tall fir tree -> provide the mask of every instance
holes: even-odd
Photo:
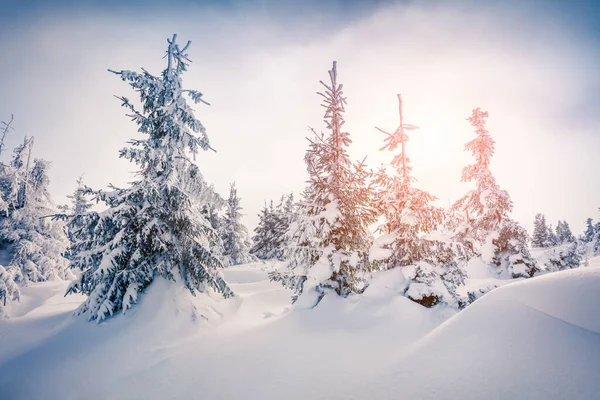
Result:
[[[200,210],[214,199],[212,187],[205,182],[196,164],[190,159],[189,154],[197,155],[198,151],[211,149],[205,128],[195,116],[184,95],[188,95],[196,103],[203,102],[201,92],[182,88],[182,75],[187,69],[190,61],[186,52],[191,42],[180,48],[174,35],[172,39],[168,39],[167,66],[160,76],[155,76],[144,70],[140,73],[126,70],[113,72],[126,82],[139,94],[142,108],[138,110],[126,97],[120,97],[123,106],[129,110],[128,116],[135,122],[144,138],[129,141],[130,146],[120,150],[120,156],[138,165],[137,179],[126,188],[114,188],[110,192],[87,190],[109,207],[103,212],[90,211],[74,217],[83,227],[72,247],[71,266],[81,271],[80,277],[71,284],[67,293],[81,292],[89,295],[77,312],[87,314],[90,320],[101,321],[120,310],[124,312],[136,302],[137,297],[158,275],[187,287],[192,293],[211,289],[227,297],[234,295],[219,273],[222,263],[211,250],[219,237]]]
[[[225,259],[225,264],[230,266],[249,263],[257,260],[250,253],[250,244],[247,230],[241,220],[242,214],[241,199],[238,197],[234,182],[230,187],[230,193],[226,205],[225,214],[221,228],[221,237],[223,244],[223,255]]]
[[[476,107],[468,119],[471,124],[475,129],[477,137],[465,145],[465,150],[470,151],[475,158],[476,162],[463,168],[462,180],[466,182],[475,181],[476,188],[470,191],[453,205],[453,209],[463,215],[468,222],[457,230],[458,238],[474,249],[480,246],[479,254],[482,247],[491,247],[492,257],[485,260],[490,262],[490,266],[501,276],[510,277],[531,277],[538,269],[535,261],[531,256],[527,246],[529,237],[525,229],[516,222],[509,219],[509,214],[512,210],[512,202],[508,193],[500,188],[490,170],[490,162],[495,150],[495,142],[486,128],[486,120],[488,113]]]
[[[532,241],[531,243],[532,247],[544,247],[547,239],[548,229],[546,222],[545,216],[539,212],[535,217],[534,224],[534,229],[532,237]]]
[[[392,174],[388,175],[385,169],[381,169],[375,179],[378,189],[375,203],[380,214],[385,218],[385,223],[377,229],[380,236],[375,240],[370,256],[384,269],[402,267],[407,283],[404,294],[412,300],[429,307],[442,302],[459,307],[463,306],[463,301],[456,291],[458,285],[464,283],[464,273],[459,267],[451,245],[422,237],[437,228],[442,221],[443,210],[430,204],[437,199],[430,194],[413,186],[414,179],[411,174],[410,160],[406,152],[406,145],[408,138],[406,131],[417,128],[403,122],[402,98],[398,94],[400,123],[398,127],[392,134],[376,128],[386,135],[382,149],[394,152],[400,147],[400,152],[394,155],[391,162]]]
[[[337,66],[335,61],[329,73],[330,83],[320,82],[326,91],[317,94],[323,97],[324,117],[328,135],[316,134],[310,143],[305,159],[309,175],[309,185],[305,191],[299,205],[296,220],[290,225],[288,250],[286,254],[288,270],[275,272],[270,275],[272,280],[279,281],[296,292],[296,296],[308,292],[315,294],[317,303],[328,292],[334,292],[343,297],[363,291],[366,286],[364,275],[370,268],[368,260],[368,250],[371,240],[367,227],[375,221],[375,211],[371,205],[371,189],[368,181],[370,174],[363,163],[351,163],[347,149],[351,142],[348,132],[343,130],[346,99],[343,94],[343,86],[337,81]]]

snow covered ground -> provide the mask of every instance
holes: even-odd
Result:
[[[267,273],[275,265],[256,263],[228,269],[224,274],[239,298],[224,301],[204,295],[195,297],[170,282],[157,280],[131,311],[97,325],[71,315],[82,297],[63,295],[66,283],[35,284],[22,290],[22,302],[7,309],[8,318],[0,320],[0,399],[384,399],[600,399],[600,258],[595,259],[586,267],[515,282],[488,293],[459,314],[444,308],[426,309],[397,294],[394,288],[399,270],[382,273],[362,296],[346,300],[328,296],[314,309],[291,309],[289,292],[268,281]]]

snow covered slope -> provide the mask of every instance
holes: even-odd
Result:
[[[80,298],[63,296],[59,283],[42,284],[23,290],[28,301],[9,310],[10,318],[0,322],[0,399],[406,399],[597,399],[600,388],[600,257],[587,267],[526,280],[496,289],[457,315],[449,309],[426,309],[398,295],[394,287],[397,271],[387,271],[359,298],[348,300],[327,297],[314,309],[291,309],[288,292],[267,280],[267,273],[274,265],[257,263],[229,269],[224,274],[239,298],[224,301],[204,296],[193,297],[170,282],[158,279],[140,300],[141,304],[129,312],[98,325],[70,317]]]

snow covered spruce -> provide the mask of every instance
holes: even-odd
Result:
[[[468,119],[476,131],[477,137],[465,145],[465,149],[470,151],[476,159],[475,164],[469,165],[464,168],[462,174],[462,180],[466,182],[475,181],[476,188],[470,191],[453,205],[452,209],[457,214],[458,222],[454,230],[459,240],[476,255],[480,257],[488,265],[502,278],[532,277],[539,268],[529,252],[528,247],[529,237],[525,229],[520,226],[517,222],[508,218],[513,206],[508,192],[501,190],[491,172],[489,167],[495,146],[495,142],[485,127],[485,123],[488,113],[477,108]]]
[[[329,73],[329,83],[320,82],[325,89],[324,93],[317,93],[323,98],[324,118],[328,134],[319,134],[314,131],[305,158],[309,175],[309,184],[303,193],[297,209],[297,216],[288,229],[288,247],[285,253],[287,269],[274,272],[269,276],[295,292],[294,299],[304,293],[308,304],[316,304],[328,292],[334,292],[343,297],[363,291],[367,285],[366,275],[371,269],[368,259],[368,251],[371,241],[367,226],[375,222],[376,212],[372,206],[371,189],[368,181],[370,174],[363,163],[351,163],[347,150],[351,140],[348,133],[343,130],[346,99],[343,94],[343,86],[337,82],[337,67],[335,61]]]
[[[253,243],[251,251],[258,259],[267,260],[275,259],[280,261],[284,260],[284,252],[287,246],[287,233],[291,223],[295,218],[295,205],[292,193],[282,197],[276,206],[271,199],[268,206],[265,204],[259,215],[259,221],[257,226],[254,230],[255,234],[252,239]]]
[[[230,187],[230,194],[226,204],[225,216],[221,225],[221,237],[223,244],[223,256],[225,264],[230,266],[248,263],[256,261],[256,257],[250,254],[250,243],[247,230],[241,220],[242,215],[241,199],[238,197],[234,182]]]
[[[15,148],[10,165],[0,164],[0,247],[1,259],[0,272],[0,308],[10,302],[19,300],[19,285],[26,285],[30,282],[38,282],[52,280],[72,279],[73,275],[68,267],[68,261],[64,256],[69,244],[64,223],[48,217],[58,212],[48,192],[49,181],[48,172],[51,163],[42,159],[31,160],[33,138],[26,139]]]
[[[120,156],[138,165],[137,179],[127,188],[112,187],[110,191],[94,191],[86,188],[86,192],[109,207],[101,212],[90,211],[74,216],[71,225],[81,227],[73,233],[74,241],[70,254],[71,266],[81,271],[80,277],[71,284],[68,293],[83,292],[89,296],[77,311],[87,314],[89,319],[100,321],[120,310],[124,312],[135,303],[138,293],[150,285],[155,277],[160,276],[184,285],[192,292],[211,289],[227,297],[234,295],[218,271],[223,262],[210,250],[218,245],[219,236],[202,210],[217,200],[217,196],[203,178],[197,166],[191,160],[189,154],[196,155],[199,151],[212,149],[204,127],[194,115],[186,100],[186,94],[196,103],[205,103],[199,91],[182,89],[182,74],[187,70],[189,42],[182,48],[177,44],[175,35],[168,41],[167,66],[160,76],[154,76],[144,69],[141,73],[130,71],[112,71],[139,93],[142,108],[138,109],[125,97],[120,97],[131,118],[138,126],[138,131],[147,137],[143,139],[130,140],[129,146],[120,151]]]
[[[444,212],[431,204],[436,198],[430,194],[413,186],[414,179],[411,175],[410,160],[406,151],[408,137],[407,132],[418,127],[404,123],[403,117],[402,98],[398,94],[400,124],[392,134],[377,128],[386,135],[382,150],[395,151],[400,147],[400,152],[394,155],[390,164],[392,170],[389,174],[383,166],[375,178],[377,189],[375,200],[379,214],[384,217],[385,223],[376,230],[380,235],[373,243],[370,258],[382,269],[401,268],[406,279],[403,294],[412,300],[427,307],[443,303],[459,309],[467,304],[466,298],[458,294],[457,287],[463,284],[466,276],[460,264],[463,260],[464,251],[459,243],[441,239],[443,235],[427,235],[441,228]]]

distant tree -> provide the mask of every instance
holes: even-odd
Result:
[[[229,197],[226,203],[225,214],[221,228],[221,237],[223,244],[223,254],[225,258],[225,264],[230,266],[249,263],[257,260],[250,253],[250,243],[248,237],[248,232],[241,220],[242,215],[241,199],[238,197],[234,182],[230,186],[230,192]]]
[[[477,107],[468,119],[476,132],[477,137],[466,144],[465,149],[470,151],[476,159],[475,164],[469,165],[463,169],[462,180],[467,182],[475,181],[476,187],[455,203],[452,208],[466,217],[467,222],[462,228],[458,229],[458,238],[473,248],[480,246],[480,249],[491,247],[493,254],[490,265],[502,276],[508,276],[521,275],[532,276],[537,269],[535,260],[531,257],[527,246],[529,238],[526,231],[514,221],[510,220],[509,214],[512,210],[512,202],[508,193],[500,189],[489,167],[491,159],[495,149],[495,143],[485,126],[488,113]],[[527,269],[524,273],[520,270],[524,267]]]
[[[75,215],[84,214],[89,211],[92,207],[92,203],[85,195],[85,186],[83,182],[83,176],[79,176],[76,182],[76,188],[72,194],[66,197],[71,200],[71,205],[67,207],[71,213]]]
[[[560,221],[559,219],[556,229],[556,236],[558,240],[559,244],[566,243],[571,243],[575,241],[575,237],[573,235],[569,225],[566,221]]]
[[[586,221],[586,229],[584,232],[583,237],[583,241],[588,243],[593,241],[595,235],[595,231],[592,218],[588,218]]]
[[[255,234],[253,238],[253,246],[250,252],[261,259],[265,260],[272,259],[283,260],[284,252],[287,246],[286,234],[293,218],[293,197],[291,194],[282,198],[280,202],[275,206],[272,200],[269,205],[265,204],[259,216],[259,221],[258,225],[255,229]]]
[[[548,270],[553,272],[567,269],[571,269],[579,267],[582,261],[582,255],[577,242],[573,242],[566,246],[562,246],[549,250],[548,258],[548,262],[546,266]]]
[[[23,284],[58,279],[70,279],[74,277],[68,267],[68,260],[63,257],[69,245],[64,222],[48,218],[57,211],[48,192],[49,178],[47,174],[50,162],[40,159],[35,159],[32,168],[24,175],[23,194],[18,195],[19,199],[7,217],[0,219],[0,239],[10,247],[11,258],[10,262],[6,267],[6,271],[13,276],[15,282]],[[19,177],[19,172],[12,177]]]
[[[76,182],[76,188],[72,194],[66,197],[71,200],[71,204],[59,207],[61,211],[71,216],[82,215],[88,212],[92,208],[92,204],[85,194],[86,188],[83,182],[83,176],[79,176]],[[74,241],[77,234],[76,232],[84,227],[80,225],[81,219],[72,218],[67,225],[70,241]]]
[[[534,225],[534,229],[531,243],[532,247],[544,247],[547,240],[548,229],[544,215],[540,213],[535,215]]]
[[[593,254],[596,256],[600,255],[600,221],[599,221],[595,224],[594,229],[594,238],[591,240],[594,242],[593,249]]]
[[[528,249],[528,245],[529,237],[526,230],[513,220],[507,220],[502,224],[498,233],[492,240],[494,248],[494,254],[492,262],[501,277],[508,278],[529,278],[540,269],[536,262],[531,256]]]
[[[369,270],[368,251],[371,239],[367,227],[375,221],[375,212],[371,205],[371,189],[368,183],[370,172],[366,170],[364,163],[352,164],[346,150],[351,142],[349,134],[343,130],[346,99],[343,94],[342,87],[337,80],[337,67],[335,61],[329,73],[330,83],[321,82],[325,89],[325,93],[319,93],[323,98],[323,106],[326,110],[324,117],[328,132],[327,136],[315,134],[305,158],[309,174],[309,186],[304,192],[297,213],[296,220],[290,225],[288,250],[286,254],[287,270],[274,272],[270,277],[295,291],[296,295],[309,291],[316,294],[318,302],[328,292],[334,292],[343,297],[363,291],[366,286],[364,275]]]
[[[124,312],[136,302],[138,293],[144,290],[158,276],[181,283],[192,292],[212,289],[226,297],[234,295],[218,271],[223,264],[212,251],[219,237],[201,210],[215,198],[212,187],[205,182],[196,164],[188,156],[211,148],[205,128],[194,115],[183,94],[189,95],[196,103],[203,102],[200,92],[183,89],[181,76],[187,69],[189,61],[186,51],[190,42],[180,49],[175,36],[168,40],[167,66],[160,76],[155,76],[143,69],[141,73],[129,71],[110,71],[116,74],[139,94],[142,107],[139,111],[125,96],[120,98],[144,138],[130,141],[130,146],[120,150],[120,156],[138,165],[137,179],[126,188],[114,188],[109,192],[86,190],[109,207],[103,212],[90,211],[74,217],[83,228],[72,246],[71,266],[81,271],[79,278],[72,283],[67,293],[83,292],[89,296],[78,309],[78,313],[86,313],[90,320],[101,321],[120,310]]]
[[[14,277],[1,265],[0,266],[0,316],[2,313],[2,307],[7,305],[8,303],[13,302],[19,301],[20,297],[20,291],[18,287],[14,281]]]
[[[555,246],[559,244],[559,242],[558,238],[554,232],[552,225],[548,225],[547,230],[546,240],[544,244],[544,247],[551,247]]]

